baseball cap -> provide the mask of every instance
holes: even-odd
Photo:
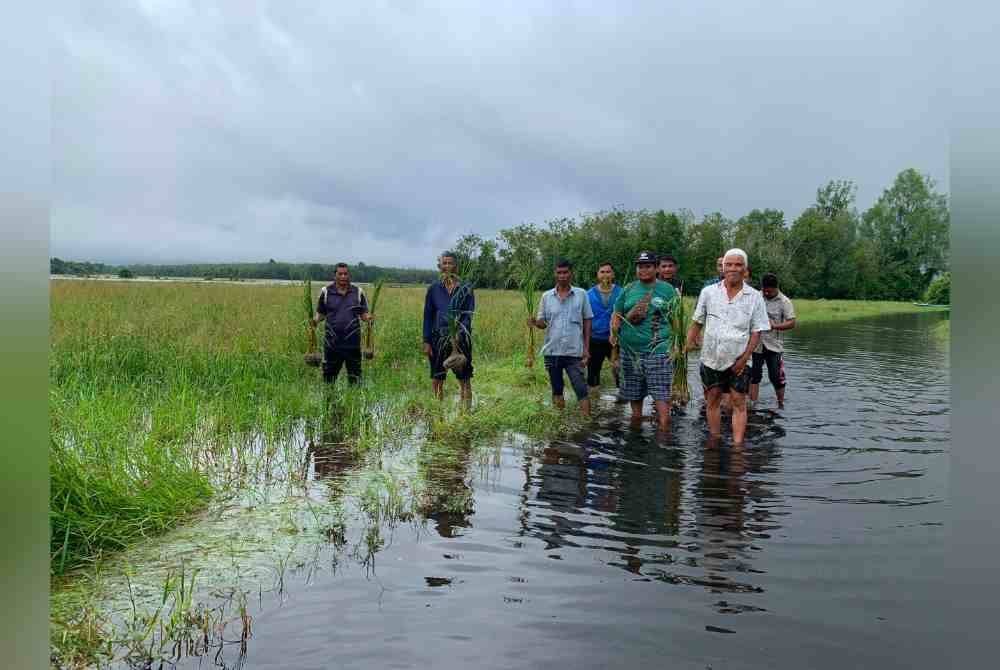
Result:
[[[637,257],[635,261],[636,264],[641,264],[648,263],[655,264],[657,260],[656,255],[649,251],[641,251]]]

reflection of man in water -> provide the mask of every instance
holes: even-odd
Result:
[[[436,529],[441,537],[450,538],[462,534],[455,529],[470,527],[469,518],[474,512],[473,491],[467,482],[468,470],[471,458],[471,444],[451,446],[425,444],[420,451],[417,462],[418,468],[423,477],[426,487],[419,505],[420,513],[426,518],[436,520]]]

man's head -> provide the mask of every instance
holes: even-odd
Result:
[[[658,275],[659,279],[666,281],[673,279],[676,274],[678,267],[676,259],[671,255],[664,255],[659,258],[658,265]]]
[[[571,283],[572,277],[572,265],[570,261],[565,259],[561,259],[556,264],[554,274],[556,284],[563,287],[567,286]]]
[[[743,283],[745,271],[748,265],[746,253],[742,249],[734,248],[726,252],[723,257],[723,270],[725,283],[730,286],[737,286]]]
[[[446,251],[439,256],[438,265],[439,270],[442,274],[450,276],[456,272],[457,268],[457,260],[454,252]]]
[[[761,281],[762,292],[765,298],[772,299],[777,296],[779,289],[778,277],[773,273],[767,273],[762,276]]]
[[[717,276],[722,279],[724,275],[724,256],[717,258],[716,264]]]
[[[348,265],[342,262],[335,265],[335,281],[338,286],[345,287],[350,284],[350,274]]]
[[[635,262],[636,271],[636,275],[639,280],[644,283],[648,283],[656,279],[656,257],[652,252],[646,251],[641,251],[638,255]]]
[[[610,262],[604,262],[599,265],[597,272],[597,282],[601,285],[607,287],[612,285],[615,278],[613,266]]]

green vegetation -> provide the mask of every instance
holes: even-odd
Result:
[[[935,278],[928,287],[923,297],[923,302],[934,305],[950,305],[950,291],[951,287],[950,276],[950,272],[946,272]]]
[[[477,235],[464,235],[454,248],[462,260],[470,264],[478,286],[501,287],[522,258],[537,258],[543,267],[551,267],[557,258],[568,258],[576,267],[576,281],[585,286],[593,282],[599,262],[610,261],[621,278],[631,266],[639,249],[674,255],[680,264],[679,276],[690,288],[715,275],[715,260],[725,249],[736,245],[748,252],[755,280],[767,272],[776,273],[786,294],[799,298],[913,301],[920,298],[934,277],[948,268],[949,220],[946,197],[936,191],[934,181],[910,168],[900,173],[890,188],[862,215],[855,207],[856,186],[848,181],[832,181],[817,190],[815,202],[789,223],[783,211],[758,208],[733,221],[716,212],[698,219],[689,211],[642,211],[616,210],[585,215],[578,220],[562,218],[541,225],[525,224],[501,231],[496,240],[485,240]]]
[[[944,319],[933,327],[932,332],[937,339],[942,342],[950,342],[950,319]]]

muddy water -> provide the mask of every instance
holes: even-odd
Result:
[[[472,458],[473,448],[454,450],[450,457],[417,458],[437,493],[421,501],[419,518],[383,534],[383,548],[363,562],[341,562],[339,568],[288,574],[281,598],[263,598],[254,612],[253,635],[243,656],[236,644],[225,648],[215,662],[250,668],[567,667],[775,668],[930,667],[947,665],[939,618],[947,594],[940,577],[945,549],[950,387],[948,353],[927,331],[936,316],[905,316],[799,329],[787,337],[788,408],[777,411],[773,390],[765,380],[743,452],[708,444],[704,420],[699,416],[700,388],[692,371],[693,401],[686,414],[675,415],[670,438],[658,442],[650,425],[635,429],[625,420],[626,408],[605,397],[593,431],[538,446],[504,441],[488,459]],[[313,473],[334,495],[353,463],[335,455],[314,464]],[[182,661],[181,667],[212,666],[210,658]]]

